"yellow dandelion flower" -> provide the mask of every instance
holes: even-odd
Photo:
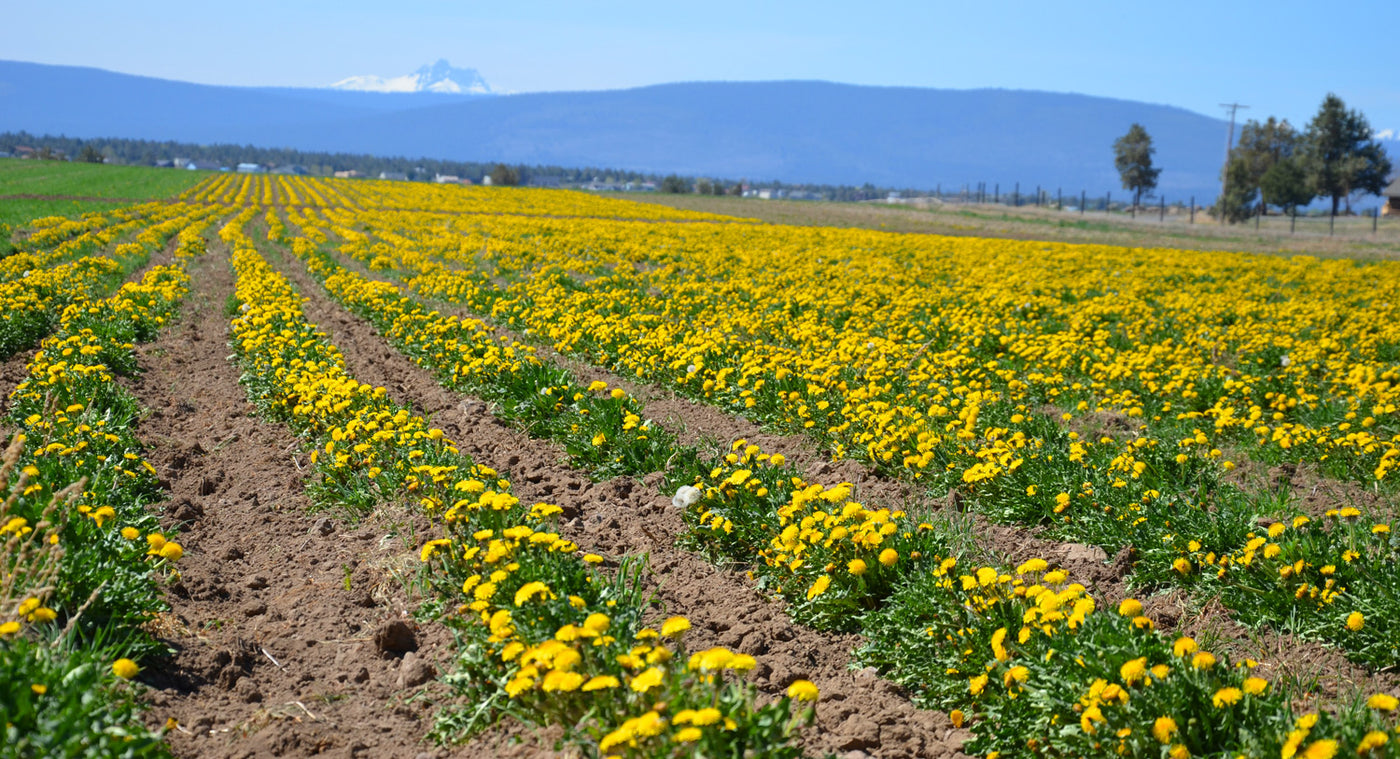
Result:
[[[794,700],[808,702],[814,702],[818,700],[820,693],[818,688],[812,682],[805,680],[797,680],[790,685],[786,692],[788,697]]]
[[[126,658],[120,658],[113,663],[112,668],[114,674],[119,678],[128,680],[133,678],[140,672],[140,668],[133,660]]]
[[[1152,734],[1157,741],[1162,744],[1169,744],[1178,731],[1178,726],[1175,720],[1168,716],[1157,717],[1154,723],[1152,730]]]

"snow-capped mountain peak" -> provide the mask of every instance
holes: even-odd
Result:
[[[332,89],[388,93],[412,93],[429,92],[443,94],[482,95],[493,94],[488,84],[476,69],[455,68],[444,58],[434,63],[421,67],[411,74],[387,78],[374,75],[353,76],[331,84]]]

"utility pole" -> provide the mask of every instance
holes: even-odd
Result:
[[[1235,103],[1218,105],[1229,110],[1230,121],[1225,154],[1225,166],[1222,176],[1222,183],[1221,200],[1217,202],[1217,208],[1221,210],[1221,223],[1225,224],[1225,215],[1222,204],[1228,187],[1228,166],[1233,145],[1233,137],[1235,129],[1236,112],[1240,109],[1247,109],[1251,106]]]

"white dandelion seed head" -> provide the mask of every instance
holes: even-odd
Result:
[[[700,500],[702,494],[698,488],[688,485],[679,487],[672,499],[672,504],[675,508],[682,509],[687,508]]]

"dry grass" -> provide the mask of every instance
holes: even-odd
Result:
[[[782,224],[862,228],[899,232],[1200,250],[1226,250],[1290,255],[1297,254],[1370,260],[1400,259],[1400,218],[1381,218],[1377,233],[1373,235],[1371,218],[1337,217],[1335,234],[1329,236],[1327,219],[1299,219],[1296,232],[1290,235],[1288,218],[1269,217],[1257,232],[1252,223],[1224,227],[1198,211],[1193,225],[1185,213],[1173,214],[1171,208],[1162,222],[1155,207],[1133,219],[1125,213],[1088,212],[1083,214],[1031,207],[1015,208],[990,204],[931,204],[923,208],[904,204],[789,201],[689,195],[614,193],[615,197],[678,208],[746,217]]]

